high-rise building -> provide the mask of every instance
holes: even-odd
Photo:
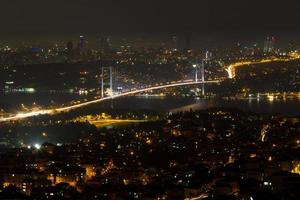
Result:
[[[270,53],[274,52],[275,48],[275,44],[276,40],[275,37],[271,36],[273,37],[269,37],[269,35],[264,43],[264,47],[263,49],[264,53]]]
[[[83,50],[84,49],[86,44],[85,37],[81,35],[79,39],[79,46],[80,50]]]
[[[85,55],[86,57],[87,50],[86,45],[87,47],[87,42],[85,37],[82,35],[80,35],[78,45],[78,51],[79,55],[83,58]]]
[[[100,40],[100,52],[103,54],[107,54],[111,49],[111,44],[110,37],[101,37]]]

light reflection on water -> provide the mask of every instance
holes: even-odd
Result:
[[[281,114],[291,116],[300,115],[300,101],[297,99],[277,99],[273,100],[265,99],[245,99],[235,100],[213,99],[200,99],[193,103],[182,106],[171,110],[173,112],[183,111],[196,110],[202,110],[215,107],[236,108],[245,111],[249,111],[262,114]]]
[[[77,110],[80,115],[90,114],[94,112],[98,113],[110,111],[112,112],[121,110],[126,112],[133,111],[149,110],[159,112],[174,112],[196,110],[203,110],[215,107],[235,108],[247,111],[264,114],[278,114],[278,113],[290,116],[300,115],[300,99],[275,99],[271,101],[267,99],[254,99],[232,100],[227,100],[218,98],[210,99],[179,98],[172,97],[156,98],[147,97],[149,98],[137,97],[123,97],[125,98],[116,99],[99,104],[95,104],[80,110]],[[43,142],[62,143],[71,141],[78,136],[71,134],[63,134],[49,133],[47,138],[41,136],[36,134],[24,136],[30,143],[34,144],[38,141],[41,145]],[[0,108],[6,105],[21,104],[21,101],[25,103],[29,104],[35,100],[39,105],[47,105],[47,101],[47,97],[35,96],[27,96],[26,98],[22,98],[22,96],[15,97],[11,96],[9,101],[0,97]],[[53,95],[51,99],[55,98],[57,102],[67,102],[74,97],[70,96],[65,97],[63,96],[58,97]],[[105,127],[109,129],[119,125],[113,124]],[[42,130],[38,133],[41,133],[45,130]],[[46,104],[42,104],[44,100]]]
[[[287,115],[300,115],[300,101],[298,98],[272,99],[264,98],[266,99],[255,99],[257,98],[250,99],[228,100],[218,98],[208,99],[183,98],[169,97],[161,98],[153,97],[123,97],[125,98],[115,99],[112,101],[104,102],[100,104],[92,105],[91,108],[99,110],[149,110],[166,112],[170,111],[174,112],[181,111],[198,110],[202,110],[214,107],[237,108],[242,110],[256,112],[256,113],[271,114],[279,113]],[[64,103],[68,103],[74,99],[81,100],[85,98],[92,99],[91,97],[66,94],[51,95],[49,99],[49,94],[45,93],[40,94],[37,93],[33,94],[14,94],[6,95],[0,94],[0,109],[3,109],[7,111],[14,112],[22,103],[29,107],[35,101],[37,105],[48,106],[53,102],[58,105]],[[90,109],[86,108],[87,112]]]

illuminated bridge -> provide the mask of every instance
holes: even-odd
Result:
[[[149,91],[163,89],[167,88],[184,86],[202,84],[213,83],[217,83],[221,82],[218,80],[208,81],[187,80],[185,80],[187,81],[182,81],[174,83],[156,86],[151,86],[146,88],[133,90],[124,92],[122,93],[108,96],[78,104],[59,108],[53,109],[46,109],[35,111],[28,112],[24,113],[20,113],[7,117],[0,118],[0,122],[10,121],[23,119],[41,115],[49,115],[63,112],[67,112],[74,109],[98,103],[109,100],[132,95]]]
[[[103,86],[105,85],[102,77],[102,83],[101,98],[74,105],[57,108],[51,109],[42,109],[37,111],[33,111],[21,113],[0,118],[0,122],[4,122],[8,121],[17,120],[28,118],[41,115],[49,115],[63,112],[67,112],[74,109],[105,101],[126,96],[134,95],[136,94],[154,90],[164,89],[166,88],[184,86],[201,84],[203,86],[202,91],[203,93],[204,89],[204,84],[211,83],[220,83],[220,80],[206,81],[204,79],[204,64],[201,71],[202,76],[201,81],[198,81],[198,76],[197,67],[195,64],[196,69],[195,78],[194,80],[179,81],[175,83],[167,84],[156,86],[150,86],[146,88],[127,91],[117,94],[112,94],[112,91],[108,96],[104,97],[104,90]],[[246,66],[252,64],[268,63],[272,62],[285,61],[289,61],[293,60],[300,59],[300,52],[295,52],[290,54],[288,58],[275,58],[277,57],[272,58],[259,60],[245,61],[234,63],[224,68],[228,74],[229,79],[235,78],[236,74],[236,69],[239,67]],[[113,91],[112,90],[112,82],[111,84],[112,77],[110,77],[110,86],[109,90]],[[112,72],[109,68],[109,75],[112,76]],[[104,72],[102,68],[102,76]]]

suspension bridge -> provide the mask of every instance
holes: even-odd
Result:
[[[149,91],[164,89],[174,87],[178,87],[192,85],[202,85],[202,93],[204,96],[204,84],[213,84],[220,83],[222,80],[205,81],[204,72],[205,74],[204,66],[204,62],[202,62],[201,69],[201,78],[199,82],[198,77],[198,71],[199,65],[196,64],[192,66],[195,68],[195,78],[191,80],[187,80],[179,81],[175,83],[159,85],[160,86],[149,86],[145,88],[126,91],[121,92],[116,94],[113,93],[113,79],[112,75],[113,73],[111,67],[102,67],[101,72],[101,96],[100,98],[73,105],[55,108],[49,109],[42,109],[35,111],[24,112],[8,115],[10,116],[0,118],[0,122],[4,122],[24,119],[36,116],[43,115],[50,115],[65,112],[90,105],[113,99],[120,98],[125,96],[129,96]],[[300,54],[298,53],[293,54],[288,58],[272,58],[259,60],[238,62],[230,65],[224,68],[228,74],[228,78],[231,79],[236,76],[236,68],[252,64],[256,64],[273,62],[284,61],[289,61],[293,60],[300,59]],[[104,92],[107,85],[110,93],[106,97]],[[107,72],[109,79],[108,81],[105,81],[105,72]]]
[[[73,105],[58,108],[48,109],[43,109],[36,111],[28,112],[24,113],[20,113],[7,117],[0,118],[0,122],[4,122],[8,121],[19,120],[36,116],[43,115],[50,115],[59,113],[66,112],[79,108],[109,100],[119,98],[126,96],[129,96],[149,91],[164,89],[174,87],[176,87],[193,85],[202,84],[200,85],[207,84],[218,83],[221,81],[217,80],[209,81],[185,80],[187,81],[180,81],[175,83],[156,86],[151,86],[146,88],[127,91],[117,94],[112,95],[89,101]]]

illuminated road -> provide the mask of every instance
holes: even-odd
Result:
[[[42,115],[53,114],[63,112],[67,112],[74,109],[86,106],[108,100],[125,96],[133,95],[144,92],[148,91],[180,86],[200,84],[207,83],[219,83],[219,80],[211,81],[206,81],[202,82],[202,81],[187,80],[179,82],[175,83],[151,87],[125,92],[111,96],[106,97],[97,99],[74,105],[53,109],[45,109],[20,113],[6,117],[0,118],[0,122],[10,121],[23,119],[35,116]],[[264,59],[257,61],[247,61],[239,62],[232,64],[225,68],[228,74],[228,78],[233,79],[236,75],[236,68],[252,64],[270,63],[271,62],[290,61],[300,59],[300,53],[296,53],[291,54],[289,58],[274,58]]]
[[[217,80],[211,81],[207,81],[201,82],[203,81],[186,80],[188,81],[184,81],[170,84],[156,86],[125,92],[111,96],[106,97],[93,100],[82,103],[77,104],[75,105],[69,106],[53,109],[49,109],[34,111],[23,113],[19,113],[13,116],[0,118],[0,122],[4,122],[9,121],[18,120],[27,118],[41,115],[54,114],[63,112],[67,112],[74,109],[79,108],[93,104],[99,103],[105,101],[126,96],[134,95],[140,93],[149,91],[154,90],[164,89],[166,88],[184,86],[200,84],[213,83],[217,83],[221,82]]]
[[[232,79],[233,78],[236,76],[236,70],[239,66],[240,67],[252,64],[258,64],[274,62],[286,62],[298,59],[300,59],[300,55],[297,53],[293,53],[295,54],[291,54],[289,58],[274,58],[264,59],[257,61],[243,61],[232,64],[225,68],[228,74],[228,78]]]

